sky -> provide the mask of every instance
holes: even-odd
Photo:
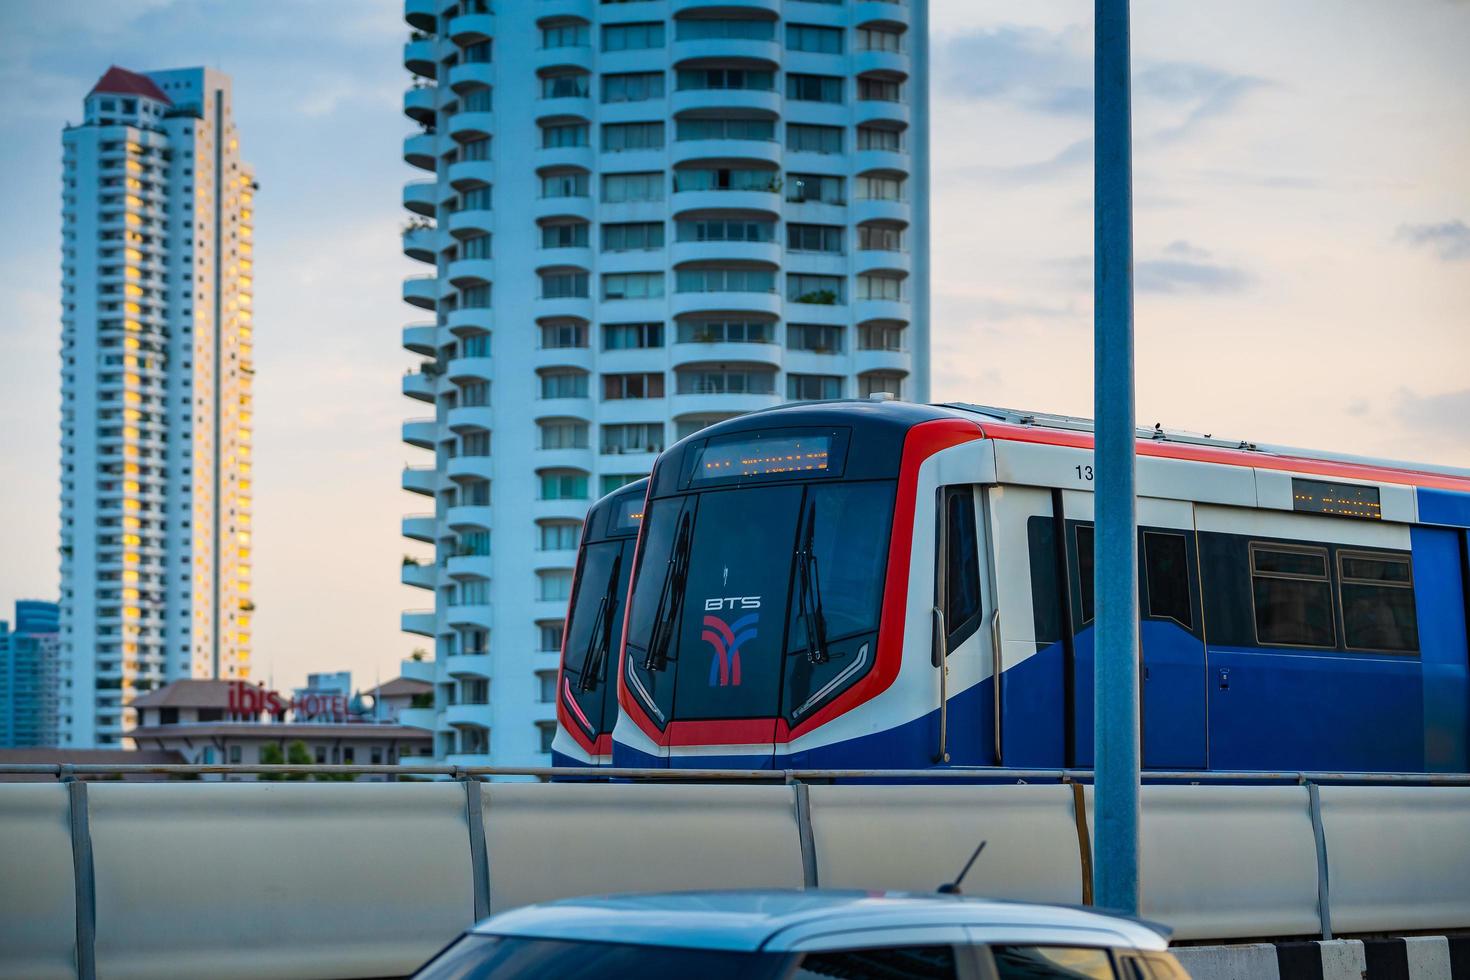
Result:
[[[397,662],[425,641],[398,631],[399,610],[427,605],[424,592],[400,585],[400,518],[423,504],[399,488],[401,468],[421,454],[399,440],[402,420],[422,413],[399,393],[399,376],[419,359],[399,347],[401,325],[422,318],[400,301],[400,279],[419,270],[400,253],[401,185],[417,175],[401,159],[401,139],[416,127],[402,115],[404,24],[399,0],[238,3],[221,0],[5,0],[0,10],[0,294],[8,298],[0,338],[0,619],[18,597],[55,598],[58,588],[60,132],[108,64],[147,70],[204,64],[231,73],[242,150],[263,188],[256,198],[255,654],[257,677],[284,689],[314,670],[351,669],[359,686],[397,675]],[[1470,467],[1470,32],[1467,0],[1298,0],[1134,0],[1135,259],[1138,421],[1229,437]],[[933,397],[1083,415],[1091,415],[1091,3],[1086,0],[931,0]]]

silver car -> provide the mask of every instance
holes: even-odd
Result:
[[[827,890],[689,892],[581,898],[524,907],[488,918],[451,944],[416,975],[424,980],[477,980],[481,978],[610,978],[720,980],[780,980],[925,978],[931,980],[1001,980],[1052,977],[1134,980],[1172,980],[1188,976],[1167,949],[1167,928],[1077,908],[938,895]]]

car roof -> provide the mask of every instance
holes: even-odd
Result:
[[[523,907],[496,915],[472,929],[476,934],[746,951],[783,951],[818,948],[853,948],[873,945],[878,934],[883,945],[904,940],[894,936],[907,933],[926,943],[1010,943],[1103,946],[1156,950],[1166,949],[1168,930],[1163,926],[1074,907],[991,900],[949,895],[833,890],[749,890],[741,891],[700,891],[582,897]]]

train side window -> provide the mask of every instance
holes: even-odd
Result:
[[[1038,978],[1091,978],[1095,980],[1112,980],[1116,976],[1107,949],[1082,947],[1002,945],[991,946],[997,976],[1002,980],[1034,980]]]
[[[1146,531],[1143,538],[1149,613],[1150,617],[1172,619],[1187,630],[1193,631],[1193,608],[1190,596],[1187,540],[1185,535],[1177,533]]]
[[[1339,551],[1337,555],[1344,641],[1348,649],[1412,654],[1419,651],[1417,619],[1410,559],[1407,555]]]
[[[979,623],[981,608],[978,541],[973,487],[967,485],[945,488],[946,540],[946,575],[945,618],[947,631],[946,651],[952,650],[976,631]]]
[[[925,946],[894,947],[807,953],[791,980],[813,980],[837,977],[853,980],[886,980],[898,977],[915,978],[919,980],[950,980],[958,976],[957,960],[953,946]]]
[[[1092,525],[1078,524],[1075,529],[1079,582],[1078,597],[1081,604],[1081,623],[1084,625],[1094,620],[1094,529]]]
[[[1256,638],[1260,644],[1328,648],[1336,646],[1335,621],[1327,549],[1323,547],[1250,542],[1249,551]]]

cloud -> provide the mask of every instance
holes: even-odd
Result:
[[[1240,268],[1220,264],[1172,259],[1137,261],[1134,268],[1135,288],[1139,291],[1165,294],[1192,293],[1222,294],[1240,292],[1250,284],[1250,277]]]
[[[1208,250],[1196,247],[1184,240],[1176,240],[1164,249],[1164,254],[1182,259],[1208,259],[1211,254]]]
[[[936,90],[963,98],[1005,99],[1032,110],[1055,115],[1091,116],[1092,106],[1092,74],[1090,42],[1087,32],[1077,25],[1055,32],[1036,28],[1004,25],[955,36],[939,48],[940,75],[945,83]]]
[[[1066,145],[1050,157],[1018,164],[1004,165],[975,164],[946,170],[941,176],[946,179],[962,180],[974,177],[982,177],[996,182],[1016,185],[1040,183],[1067,176],[1092,163],[1094,141],[1089,137],[1076,140]]]
[[[1406,224],[1400,226],[1395,239],[1406,242],[1412,247],[1427,247],[1435,251],[1440,259],[1446,261],[1470,260],[1470,226],[1462,220],[1457,219],[1438,223],[1426,224]]]
[[[1407,426],[1463,440],[1465,435],[1464,420],[1470,416],[1470,388],[1427,395],[1422,395],[1404,386],[1395,391],[1392,401],[1392,414]]]

